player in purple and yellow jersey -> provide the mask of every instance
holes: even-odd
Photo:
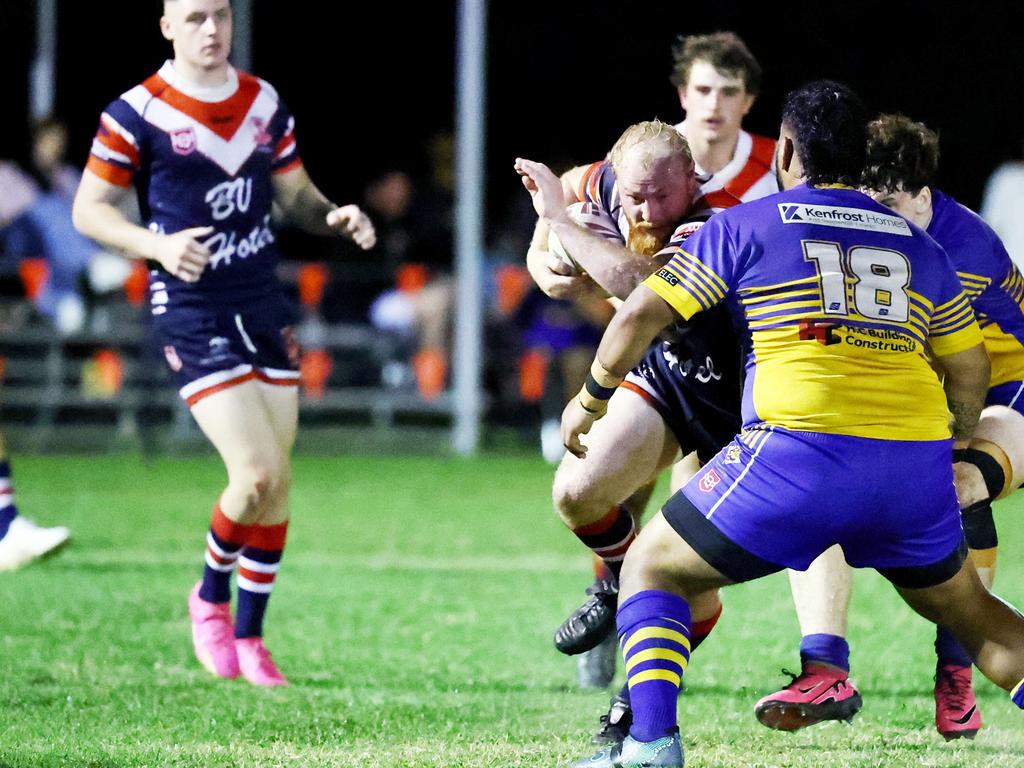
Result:
[[[863,172],[868,114],[858,97],[841,84],[821,80],[802,86],[785,99],[777,156],[782,193],[716,214],[623,304],[604,335],[587,384],[562,413],[566,449],[584,457],[582,437],[606,411],[608,398],[662,327],[722,304],[733,314],[747,353],[742,432],[695,475],[641,531],[623,562],[617,622],[635,717],[625,742],[580,764],[592,766],[683,766],[682,750],[676,726],[676,698],[690,651],[690,602],[721,586],[753,579],[787,568],[804,569],[827,548],[840,543],[850,564],[878,569],[917,612],[951,630],[986,674],[1024,708],[1024,617],[986,591],[966,553],[952,471],[953,439],[966,439],[976,427],[990,375],[981,332],[949,259],[929,236],[855,189]],[[941,385],[930,363],[945,371]]]
[[[202,664],[217,676],[232,678],[240,674],[256,686],[286,684],[263,643],[263,619],[284,547],[289,518],[290,454],[298,422],[298,350],[291,331],[292,316],[274,272],[278,257],[271,217],[272,204],[307,232],[342,235],[367,249],[376,239],[371,223],[356,206],[336,207],[312,183],[298,155],[292,117],[272,86],[229,65],[232,19],[229,0],[166,0],[160,24],[163,36],[173,44],[174,57],[156,73],[112,102],[104,111],[74,207],[75,226],[91,238],[151,264],[148,304],[163,353],[197,422],[219,453],[228,472],[228,484],[213,508],[203,577],[188,597],[195,651]],[[129,222],[118,206],[135,193],[146,226]],[[230,575],[238,567],[236,616],[232,620]]]
[[[983,582],[991,587],[996,562],[997,538],[991,503],[1024,483],[1024,280],[997,236],[981,218],[933,186],[939,158],[939,137],[925,126],[900,115],[882,115],[869,128],[868,161],[863,184],[871,196],[926,231],[948,253],[979,322],[992,368],[985,409],[973,434],[954,451],[954,474],[968,550]],[[838,549],[827,552],[805,572],[791,572],[790,579],[803,637],[801,643],[802,674],[788,687],[759,701],[756,711],[760,720],[769,726],[789,730],[843,714],[843,701],[854,696],[847,678],[849,670],[845,619],[851,591],[851,573]],[[937,665],[935,679],[936,727],[945,738],[973,738],[983,723],[971,685],[972,658],[947,628],[938,628],[936,640]]]

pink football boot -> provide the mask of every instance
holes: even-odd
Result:
[[[266,649],[262,636],[235,639],[235,644],[239,669],[243,677],[253,685],[262,686],[271,686],[288,685],[288,681],[281,673],[272,659],[270,652]]]
[[[233,679],[239,675],[239,660],[235,645],[234,629],[229,603],[213,603],[205,601],[199,596],[200,582],[194,587],[189,596],[188,604],[192,625],[193,644],[196,657],[205,668],[213,674],[223,678]]]

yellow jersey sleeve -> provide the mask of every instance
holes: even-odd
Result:
[[[728,289],[724,281],[707,265],[701,262],[682,248],[678,248],[675,254],[665,266],[645,279],[643,284],[664,300],[684,319],[689,319],[698,312],[709,309],[722,301],[725,297]]]
[[[958,353],[984,342],[983,336],[966,295],[962,291],[951,301],[937,307],[932,316],[929,328],[928,342],[934,354],[941,357]]]

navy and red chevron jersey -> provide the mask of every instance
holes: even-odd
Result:
[[[259,78],[231,69],[225,86],[203,89],[180,79],[169,61],[159,71],[112,102],[103,112],[86,169],[112,184],[136,187],[143,222],[153,231],[171,234],[191,227],[212,226],[216,231],[202,240],[213,254],[199,282],[189,284],[174,277],[152,262],[150,277],[151,312],[158,315],[176,307],[201,306],[229,311],[280,291],[274,272],[278,257],[270,216],[273,198],[272,175],[301,167],[294,135],[294,120],[272,86]]]
[[[622,208],[616,173],[609,159],[589,165],[580,181],[577,196],[580,201],[594,204],[597,210],[608,223],[608,228],[617,227],[622,245],[628,241],[630,225],[625,213]],[[695,200],[690,210],[671,235],[665,249],[673,248],[681,244],[701,226],[718,208],[711,208],[703,195]],[[739,204],[739,200],[729,201],[729,205]]]
[[[718,405],[729,404],[724,409],[737,408],[742,376],[739,340],[727,307],[720,307],[665,328],[659,336],[666,344],[665,349],[673,367],[681,372],[713,364],[717,369],[714,387],[707,387],[694,376],[679,375],[677,384],[684,389],[695,391],[698,399]],[[577,196],[584,201],[595,204],[619,230],[621,243],[626,244],[630,224],[622,209],[615,171],[609,159],[592,165],[583,174]],[[692,208],[674,230],[661,254],[668,255],[682,247],[720,208],[710,208],[708,196],[702,195],[695,200]],[[741,204],[739,199],[731,195],[718,194],[716,200],[725,208]]]

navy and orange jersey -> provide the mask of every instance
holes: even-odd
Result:
[[[950,437],[949,415],[943,390],[928,361],[928,349],[943,357],[982,343],[982,335],[951,261],[931,237],[859,192],[845,187],[800,187],[739,206],[713,216],[664,267],[644,282],[684,318],[724,302],[732,313],[747,351],[742,417],[747,428],[767,423],[791,429],[890,440],[938,440]]]
[[[617,228],[620,242],[624,244],[628,241],[630,224],[622,208],[616,174],[610,160],[605,160],[590,165],[583,174],[577,190],[577,197],[582,203],[593,205],[592,215],[600,216],[607,224],[597,233],[602,235],[613,227]],[[670,238],[666,248],[678,246],[697,230],[701,224],[714,212],[704,204],[703,198],[698,198],[691,208],[691,212],[676,228]]]
[[[742,372],[738,339],[727,310],[720,308],[686,322],[677,322],[660,334],[664,344],[656,344],[652,349],[652,357],[644,359],[634,372],[649,383],[647,389],[686,452],[696,449],[703,460],[711,456],[720,445],[694,425],[701,420],[709,431],[737,411]],[[591,165],[584,176],[578,196],[603,216],[605,226],[589,228],[599,234],[610,231],[615,221],[619,233],[619,241],[624,245],[628,238],[629,223],[621,207],[615,172],[609,160]],[[714,211],[704,207],[704,198],[698,198],[690,212],[676,227],[667,245],[659,252],[666,260],[711,218]],[[625,386],[644,395],[633,380]],[[717,429],[722,435],[736,431],[730,422],[730,429]],[[703,418],[695,418],[698,411]]]
[[[154,263],[150,278],[150,300],[153,313],[159,315],[177,306],[242,306],[280,290],[274,274],[278,256],[270,220],[273,197],[272,176],[301,166],[294,134],[294,120],[274,90],[265,80],[231,69],[226,86],[200,90],[178,77],[170,61],[155,74],[120,96],[103,111],[86,169],[113,185],[136,187],[143,221],[153,231],[170,234],[192,227],[211,226],[215,231],[203,241],[213,254],[199,282],[189,284],[172,276]]]
[[[1011,260],[999,237],[981,217],[939,190],[933,190],[933,215],[926,231],[945,249],[958,273],[962,284],[977,317],[992,365],[991,386],[1024,380],[1024,278]]]
[[[707,174],[698,164],[696,170],[699,177],[706,177],[700,187],[707,207],[720,210],[777,193],[779,188],[775,170],[775,160],[776,140],[741,130],[738,135],[736,147],[729,163],[714,174]],[[685,135],[685,120],[675,126],[677,131]]]
[[[779,192],[774,168],[775,140],[741,131],[732,160],[716,173],[708,175],[696,166],[697,177],[702,180],[700,186],[701,197],[694,203],[693,210],[709,213],[726,209]],[[624,241],[628,238],[629,225],[622,210],[615,173],[608,159],[589,165],[580,180],[576,193],[578,201],[595,203],[617,225]],[[675,246],[696,230],[692,228],[687,231],[674,233],[670,243]],[[682,134],[685,122],[674,127]]]

